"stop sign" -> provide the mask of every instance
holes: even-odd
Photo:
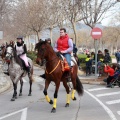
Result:
[[[96,39],[100,39],[102,36],[102,30],[99,28],[96,27],[92,29],[91,34],[92,38]]]

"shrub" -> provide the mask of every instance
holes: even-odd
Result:
[[[87,58],[87,55],[83,54],[79,54],[78,57],[80,61],[80,63],[85,63],[85,59]]]
[[[27,54],[28,57],[34,61],[35,61],[37,57],[35,52],[31,51],[30,50]]]

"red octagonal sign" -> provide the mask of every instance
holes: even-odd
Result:
[[[92,38],[96,39],[100,39],[102,36],[102,30],[101,29],[96,27],[97,28],[93,28],[91,32],[91,34]]]

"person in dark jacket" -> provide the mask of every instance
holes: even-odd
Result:
[[[115,54],[116,59],[118,64],[120,63],[120,48]]]
[[[106,64],[111,62],[111,59],[108,49],[105,49],[104,52],[105,54],[103,62],[106,63]]]
[[[91,60],[90,55],[88,55],[85,61],[86,61],[86,76],[89,75],[91,75],[92,61],[92,58]]]

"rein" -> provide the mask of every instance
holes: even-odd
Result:
[[[54,72],[57,68],[60,63],[60,60],[59,60],[57,65],[56,66],[52,71],[48,73],[47,70],[45,72],[48,74],[50,74]]]

